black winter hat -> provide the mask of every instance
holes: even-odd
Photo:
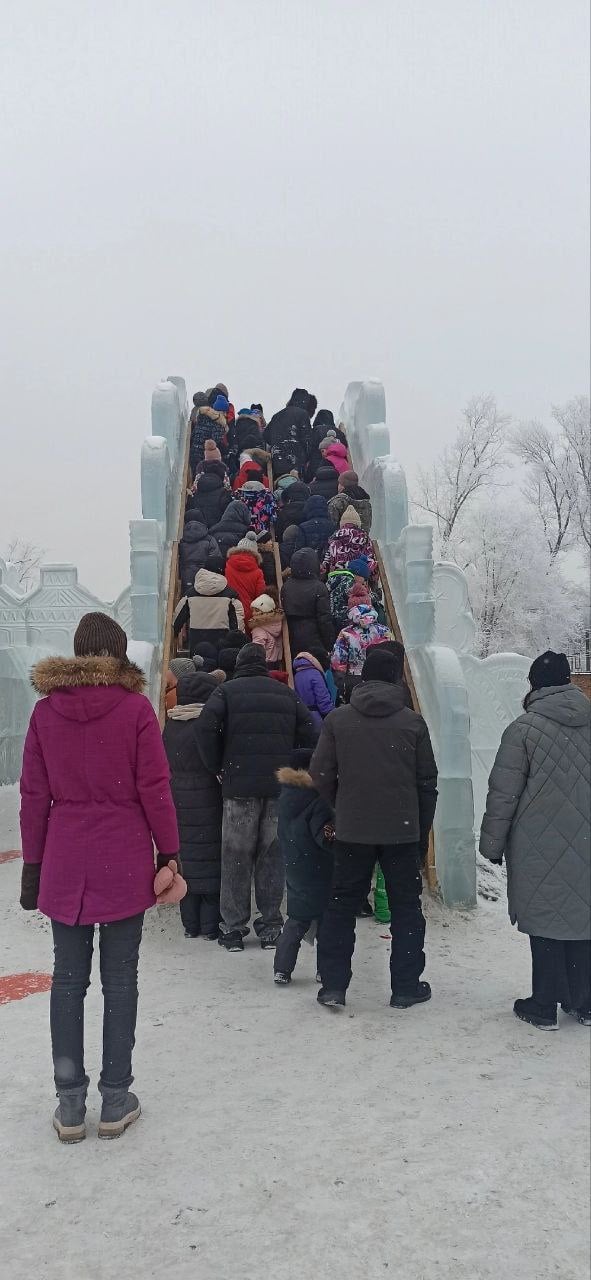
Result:
[[[210,642],[204,641],[195,646],[192,654],[193,658],[196,655],[202,657],[205,672],[210,672],[216,668],[217,660],[217,655],[216,646]]]
[[[235,648],[220,648],[218,655],[218,668],[225,672],[227,680],[234,674],[239,650]]]
[[[313,754],[313,749],[309,748],[294,748],[290,756],[290,768],[297,770],[308,770]]]
[[[369,649],[366,656],[361,675],[362,681],[380,681],[390,684],[396,684],[400,681],[403,670],[403,663],[399,656],[381,646],[377,646]]]
[[[89,612],[82,617],[79,623],[74,636],[74,654],[79,657],[86,656],[109,656],[122,660],[126,658],[127,648],[127,636],[122,627],[113,619],[103,612]]]
[[[178,680],[176,689],[177,699],[177,704],[182,705],[204,703],[213,691],[218,687],[218,683],[213,676],[204,672],[194,672],[194,674],[188,674],[181,676]]]
[[[255,666],[260,667],[263,674],[267,673],[265,650],[262,645],[254,643],[249,643],[239,650],[236,662],[235,673],[239,674],[241,668],[248,666],[254,667]]]
[[[243,632],[236,630],[228,630],[220,641],[218,647],[219,651],[226,649],[234,649],[238,651],[250,642],[247,636]]]
[[[539,689],[545,687],[565,685],[570,683],[571,677],[570,665],[565,654],[548,650],[537,658],[531,666],[528,677],[532,690]]]

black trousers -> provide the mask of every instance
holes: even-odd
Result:
[[[352,977],[351,962],[355,945],[356,911],[361,900],[365,897],[375,862],[379,862],[383,871],[390,908],[392,941],[390,965],[392,992],[398,994],[414,991],[425,966],[424,942],[425,922],[421,907],[422,881],[420,871],[420,851],[418,843],[387,845],[344,844],[337,841],[334,846],[334,873],[330,900],[322,919],[318,937],[318,966],[324,989],[346,991]]]
[[[281,935],[277,943],[274,958],[274,973],[292,974],[295,967],[303,938],[310,928],[313,921],[309,920],[304,922],[289,918],[285,921]]]
[[[217,893],[205,894],[194,893],[190,890],[180,902],[180,913],[183,926],[190,933],[197,935],[210,935],[216,933],[220,919],[220,897],[218,889]]]
[[[128,1088],[132,1081],[131,1058],[135,1040],[138,994],[137,980],[138,960],[144,913],[99,926],[100,971],[104,1000],[103,1023],[103,1054],[100,1086],[107,1088]],[[76,1088],[88,1083],[84,1063],[84,999],[90,982],[95,925],[67,925],[52,920],[54,948],[54,970],[50,1001],[50,1022],[55,1083],[57,1090]]]
[[[564,941],[534,936],[530,936],[532,959],[532,996],[538,1005],[555,1013],[558,1002],[569,1008],[587,1012],[591,1011],[591,941]]]

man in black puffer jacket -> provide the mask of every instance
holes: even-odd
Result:
[[[294,747],[314,745],[317,735],[308,710],[288,687],[268,676],[263,646],[248,643],[238,654],[234,677],[213,694],[197,723],[197,743],[205,766],[221,779],[223,800],[221,911],[222,918],[220,944],[230,951],[241,951],[251,915],[251,882],[254,869],[255,896],[260,915],[253,925],[264,949],[274,947],[282,927],[281,903],[284,889],[284,871],[277,843],[277,769],[288,764]]]
[[[292,655],[320,648],[330,652],[335,640],[335,630],[330,607],[330,594],[326,585],[320,581],[320,565],[317,552],[310,548],[303,548],[295,551],[291,558],[291,576],[287,578],[281,592],[281,599],[288,625]]]
[[[310,491],[307,485],[299,481],[295,481],[283,493],[275,524],[275,536],[277,541],[281,543],[286,528],[292,525],[298,525],[303,518],[304,509],[310,496]]]
[[[187,503],[186,511],[196,508],[200,511],[208,528],[218,523],[232,500],[232,492],[225,484],[226,469],[223,463],[213,462],[206,462],[202,473],[197,477],[195,491]]]
[[[271,450],[288,441],[294,446],[297,464],[301,475],[307,461],[311,431],[311,423],[308,410],[309,394],[303,389],[295,389],[286,407],[272,417],[264,433],[264,439]]]
[[[218,687],[218,681],[211,675],[203,673],[181,676],[177,685],[177,705],[168,710],[163,735],[163,741],[171,772],[171,788],[176,810],[179,834],[179,858],[183,875],[188,885],[188,894],[181,900],[180,913],[186,937],[194,938],[201,935],[210,940],[217,939],[219,931],[219,908],[221,853],[222,796],[218,779],[204,765],[198,750],[195,737],[195,726],[207,700]]]
[[[391,914],[391,1006],[403,1009],[430,999],[430,985],[419,980],[425,964],[424,946],[425,924],[420,901],[422,885],[420,867],[425,856],[437,798],[437,771],[427,726],[421,716],[407,707],[402,683],[403,656],[378,647],[370,649],[363,668],[361,684],[352,693],[350,703],[331,713],[323,722],[321,736],[308,770],[319,793],[335,810],[335,861],[332,891],[318,939],[318,965],[323,985],[318,997],[321,1004],[345,1005],[345,994],[351,979],[351,959],[355,948],[355,910],[366,895],[375,863],[379,862],[385,878]]]

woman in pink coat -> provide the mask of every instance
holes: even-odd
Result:
[[[53,1122],[61,1141],[80,1141],[85,1135],[86,1096],[89,1080],[84,1067],[84,999],[90,979],[95,924],[99,925],[100,970],[104,999],[103,1058],[99,1089],[103,1097],[99,1137],[116,1137],[140,1115],[139,1101],[129,1091],[137,1009],[137,966],[144,914],[155,902],[154,841],[162,864],[178,852],[178,833],[167,762],[155,713],[144,693],[144,675],[126,658],[127,638],[121,627],[105,614],[91,613],[82,618],[74,638],[74,658],[46,658],[33,669],[32,684],[42,696],[33,710],[25,743],[21,783],[21,824],[23,859],[21,904],[26,910],[37,907],[51,919],[55,956],[50,1017],[55,1082],[59,1103]]]

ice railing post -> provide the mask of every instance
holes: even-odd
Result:
[[[436,870],[444,901],[448,906],[465,907],[476,904],[476,866],[470,748],[470,731],[467,690],[460,662],[453,650],[435,643],[435,598],[433,577],[432,528],[408,525],[408,501],[404,470],[391,454],[390,433],[386,425],[385,399],[382,384],[373,380],[348,385],[340,415],[347,432],[353,464],[371,497],[374,515],[372,534],[378,543],[421,706],[431,734],[439,772],[439,798],[435,823]]]
[[[159,679],[172,551],[177,535],[181,498],[181,488],[188,414],[186,387],[183,378],[172,376],[157,384],[152,396],[151,409],[152,434],[143,442],[141,460],[141,485],[142,519],[130,521],[131,590],[132,639],[146,642],[155,648],[158,660],[151,665],[150,693],[154,704],[158,701]]]

